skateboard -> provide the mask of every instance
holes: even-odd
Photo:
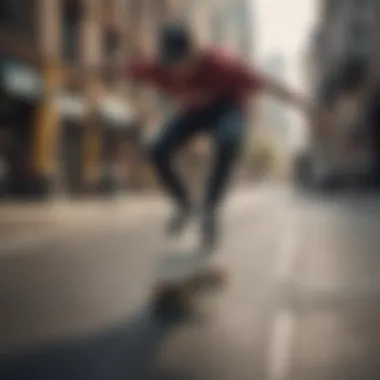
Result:
[[[221,290],[226,283],[227,277],[224,268],[207,258],[194,255],[186,257],[178,255],[175,257],[166,257],[161,264],[161,272],[154,286],[153,296],[154,310],[160,314],[181,316],[179,315],[187,315],[196,309],[196,305],[202,296]]]

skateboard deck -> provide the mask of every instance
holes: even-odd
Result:
[[[209,294],[219,290],[225,285],[226,279],[226,274],[222,267],[209,259],[196,254],[186,255],[180,254],[174,255],[172,254],[165,257],[160,264],[158,277],[155,284],[154,289],[153,299],[156,311],[168,313],[187,313],[194,309],[198,300],[201,295]]]

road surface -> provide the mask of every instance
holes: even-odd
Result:
[[[380,214],[380,201],[375,197],[344,196],[333,199],[314,199],[299,195],[287,188],[269,187],[236,190],[223,212],[223,245],[218,253],[220,262],[229,267],[231,285],[205,309],[206,317],[181,321],[160,321],[151,314],[149,300],[157,263],[167,244],[162,231],[162,223],[167,213],[165,203],[157,198],[126,205],[117,202],[106,207],[91,206],[82,212],[63,212],[64,208],[45,213],[36,224],[14,219],[12,228],[2,228],[0,239],[0,379],[9,380],[88,380],[204,380],[253,380],[364,380],[378,379],[380,371],[378,356],[380,332],[376,325],[380,317],[380,237],[378,233]]]

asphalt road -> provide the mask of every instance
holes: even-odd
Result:
[[[168,246],[162,230],[162,222],[167,212],[165,203],[158,199],[141,200],[132,206],[119,204],[87,207],[86,212],[64,214],[63,209],[56,209],[39,219],[39,223],[23,224],[21,219],[13,224],[24,226],[0,232],[0,380],[98,380],[146,380],[213,380],[286,380],[370,380],[379,378],[378,349],[380,345],[380,333],[376,326],[380,316],[380,279],[380,236],[378,232],[380,216],[380,201],[375,197],[342,196],[334,199],[312,199],[295,193],[288,188],[268,187],[236,191],[223,211],[223,244],[217,255],[218,261],[229,268],[230,282],[224,292],[203,307],[203,317],[184,320],[159,320],[151,312],[149,299],[160,259]]]

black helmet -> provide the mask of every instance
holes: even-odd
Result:
[[[158,51],[160,62],[163,64],[169,64],[174,63],[179,60],[186,56],[190,50],[193,42],[190,33],[186,27],[186,26],[180,23],[164,24],[159,32],[158,45]]]

